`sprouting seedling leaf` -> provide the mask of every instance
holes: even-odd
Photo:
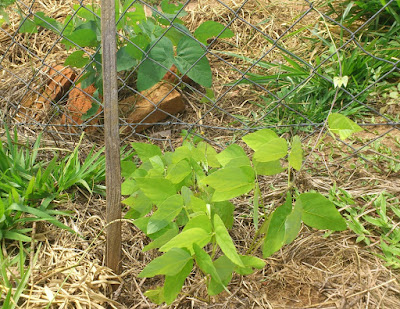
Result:
[[[215,95],[214,91],[210,88],[206,88],[206,93],[204,97],[200,100],[200,102],[205,103],[214,103],[215,99]]]
[[[343,140],[349,137],[354,133],[362,131],[363,129],[354,122],[345,116],[341,114],[337,113],[333,113],[329,115],[328,120],[328,126],[330,131],[335,134],[338,134],[341,140],[342,139]]]
[[[347,76],[335,76],[333,79],[334,86],[335,88],[339,88],[343,86],[346,87],[348,83],[349,79],[349,77]]]
[[[79,50],[72,53],[72,54],[68,56],[63,65],[70,66],[77,68],[81,68],[87,65],[90,61],[90,59],[85,51]]]

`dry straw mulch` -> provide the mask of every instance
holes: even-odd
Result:
[[[226,292],[211,298],[207,297],[204,278],[199,270],[195,270],[187,280],[183,292],[170,308],[398,308],[400,304],[400,292],[399,275],[384,267],[381,261],[370,251],[354,243],[355,235],[349,232],[335,233],[326,238],[322,232],[318,232],[303,228],[298,239],[268,259],[264,269],[246,277],[235,276],[229,286],[230,295]],[[101,199],[92,199],[87,203],[70,203],[63,206],[73,211],[73,216],[65,222],[85,238],[45,225],[37,225],[35,237],[41,245],[38,261],[34,268],[27,289],[24,293],[19,308],[43,308],[52,300],[51,308],[159,308],[143,296],[144,291],[162,284],[162,279],[158,277],[150,279],[138,279],[137,274],[158,254],[154,252],[141,253],[141,249],[150,241],[127,220],[123,224],[123,273],[117,276],[104,266],[105,235],[103,231],[104,225],[105,202]],[[254,232],[249,219],[237,219],[231,234],[238,245],[239,250],[244,252],[249,243]],[[111,285],[116,289],[113,293]]]

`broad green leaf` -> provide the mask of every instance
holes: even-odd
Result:
[[[201,248],[195,243],[194,242],[193,247],[195,254],[195,259],[197,264],[202,271],[206,274],[210,274],[213,280],[215,280],[217,284],[223,285],[223,284],[215,267],[212,261],[210,256]]]
[[[35,15],[34,22],[39,26],[53,31],[57,33],[60,33],[63,27],[61,23],[58,22],[54,19],[47,16],[46,16],[44,12],[36,12]]]
[[[127,218],[134,219],[144,216],[150,212],[153,206],[153,204],[151,200],[147,197],[146,197],[144,193],[139,191],[136,195],[131,196],[127,199],[122,201],[122,203],[129,206],[130,208],[126,216]]]
[[[127,71],[133,68],[137,64],[137,60],[132,56],[131,52],[127,46],[125,46],[120,48],[117,52],[117,72],[126,71]]]
[[[225,168],[218,170],[210,175],[203,179],[200,183],[208,185],[215,189],[212,199],[215,202],[220,201],[224,201],[241,195],[247,193],[254,188],[254,179],[255,177],[253,169],[249,166],[243,166],[239,167]]]
[[[130,178],[126,179],[121,185],[121,195],[130,195],[136,192],[139,188],[137,185],[135,180]]]
[[[252,256],[247,256],[241,255],[240,257],[245,267],[242,267],[236,266],[234,271],[241,275],[248,275],[253,273],[254,272],[253,268],[260,269],[264,267],[266,263],[262,260],[256,257]]]
[[[263,257],[265,258],[270,256],[281,248],[284,244],[286,231],[285,226],[286,219],[292,210],[292,196],[288,192],[285,203],[277,208],[271,215],[263,246]]]
[[[236,144],[232,144],[225,149],[216,156],[218,161],[220,162],[222,166],[226,166],[230,161],[234,160],[237,167],[238,166],[243,166],[247,165],[250,166],[250,161],[245,152],[240,146]]]
[[[176,164],[182,160],[187,160],[192,157],[192,148],[191,150],[192,145],[188,144],[186,144],[184,145],[179,147],[175,149],[175,150],[172,154],[172,163]]]
[[[147,228],[147,233],[152,234],[160,230],[166,226],[181,212],[183,205],[183,198],[179,195],[172,195],[166,199],[159,205],[157,210],[151,217],[148,223]]]
[[[193,244],[197,244],[201,248],[205,246],[211,239],[211,234],[207,232],[201,228],[194,228],[183,231],[173,238],[159,249],[162,252],[166,252],[174,248],[185,248],[189,250],[192,255],[193,253]]]
[[[328,119],[328,123],[329,129],[331,132],[339,135],[340,139],[344,140],[345,139],[349,137],[354,133],[362,131],[363,129],[354,122],[345,116],[341,114],[337,113],[333,113],[329,115]]]
[[[294,136],[293,139],[291,146],[291,150],[288,157],[289,165],[298,171],[301,169],[303,158],[303,152],[300,138],[298,136]]]
[[[127,11],[125,14],[132,24],[138,22],[136,21],[141,21],[146,19],[144,8],[142,4],[135,2],[138,0],[128,0],[124,2],[123,8],[123,12]],[[130,9],[129,10],[129,11],[126,10]]]
[[[129,55],[137,60],[141,60],[144,54],[146,49],[149,45],[150,41],[148,37],[142,34],[139,34],[135,36],[135,37],[131,39],[132,43],[127,43],[126,47],[126,51]]]
[[[287,155],[288,148],[286,140],[282,138],[274,138],[269,141],[258,148],[253,157],[255,161],[262,162],[266,162],[275,161],[282,158]]]
[[[96,32],[95,32],[91,29],[79,29],[74,31],[70,34],[66,36],[62,43],[67,46],[92,47],[97,47],[98,42]]]
[[[143,294],[147,297],[154,303],[158,305],[161,305],[164,301],[165,303],[164,295],[164,291],[163,287],[159,287],[157,288],[152,290],[148,290]]]
[[[296,204],[299,203],[303,211],[302,215],[302,219],[305,224],[311,227],[319,229],[329,229],[335,231],[341,231],[347,228],[346,222],[337,209],[333,203],[319,193],[303,193],[297,197]]]
[[[172,14],[175,16],[179,11],[179,13],[178,17],[182,17],[187,15],[187,11],[186,13],[185,10],[181,10],[184,6],[184,4],[182,3],[172,3],[168,0],[163,0],[161,3],[161,8],[164,13]]]
[[[181,194],[183,198],[185,207],[186,206],[188,206],[192,197],[194,196],[192,191],[188,187],[184,186],[181,189]]]
[[[121,161],[121,176],[126,178],[130,176],[135,172],[136,168],[136,163],[132,161]]]
[[[256,151],[263,145],[278,137],[278,135],[273,131],[269,129],[261,129],[263,130],[256,131],[256,132],[245,135],[242,139],[249,147]]]
[[[178,163],[170,165],[167,172],[166,179],[170,180],[173,184],[178,184],[183,181],[186,177],[192,173],[192,169],[187,160],[182,160],[178,162]]]
[[[150,158],[149,157],[149,162],[150,162],[153,168],[151,171],[156,173],[153,175],[158,175],[163,176],[165,168],[164,164],[160,156],[156,155],[158,156],[154,156]],[[151,174],[150,170],[149,173],[150,174]]]
[[[176,189],[174,185],[168,180],[163,178],[159,178],[153,177],[155,178],[136,178],[137,185],[144,194],[151,200],[156,204],[162,203],[168,198],[172,196],[176,193]]]
[[[194,228],[200,228],[204,230],[208,233],[211,233],[212,231],[212,226],[210,218],[204,213],[198,213],[200,214],[196,215],[189,220],[182,231],[184,232],[187,230]]]
[[[298,207],[298,203],[293,209],[291,213],[287,216],[285,223],[285,236],[284,243],[286,244],[290,244],[297,236],[301,228],[302,219],[301,221],[302,213],[302,208]]]
[[[200,102],[205,103],[211,103],[211,104],[215,103],[215,94],[212,88],[206,88],[206,92],[202,99],[201,98]]]
[[[228,232],[223,222],[220,217],[216,214],[215,213],[213,222],[214,224],[215,235],[216,241],[219,246],[224,254],[236,265],[241,266],[239,267],[244,267],[244,265],[240,257],[237,252],[231,237]]]
[[[234,213],[235,205],[233,204],[229,201],[220,201],[222,202],[217,202],[213,203],[212,211],[213,209],[212,215],[216,214],[220,217],[227,229],[231,229],[233,225],[234,217]]]
[[[208,60],[205,55],[206,55],[206,51],[193,39],[187,36],[186,36],[180,40],[177,47],[177,55],[175,58],[175,64],[181,73],[186,75],[194,81],[202,86],[210,88],[212,84],[212,74],[210,66]]]
[[[95,20],[96,16],[94,13],[93,8],[91,5],[88,5],[82,6],[78,4],[74,4],[73,7],[74,11],[76,11],[77,16],[87,20],[87,21],[94,20]]]
[[[175,300],[181,290],[186,278],[189,276],[192,270],[193,266],[193,261],[192,259],[187,262],[187,263],[180,272],[173,276],[166,276],[165,278],[164,289],[163,288],[164,294],[165,302],[169,305]]]
[[[241,257],[243,264],[247,267],[252,267],[257,269],[261,269],[265,267],[266,263],[266,262],[261,259],[254,256],[243,255],[239,256]]]
[[[253,165],[257,175],[267,175],[267,176],[279,174],[285,170],[282,166],[280,162],[280,160],[271,161],[267,162],[259,162],[253,158]]]
[[[26,19],[22,19],[21,24],[19,30],[20,33],[38,33],[37,26],[34,22],[27,18]]]
[[[207,213],[207,211],[206,202],[203,200],[194,196],[192,196],[188,205],[188,208],[192,210],[194,212],[202,212]]]
[[[148,160],[152,157],[157,155],[162,156],[162,152],[158,146],[146,143],[131,143],[132,147],[136,152],[141,161],[144,162]]]
[[[209,167],[220,167],[220,164],[218,160],[217,159],[217,153],[213,147],[205,142],[200,142],[197,146],[197,148],[205,154],[206,161]]]
[[[154,40],[150,45],[150,49],[148,53],[148,56],[140,66],[138,70],[137,79],[137,90],[142,91],[150,88],[161,80],[166,73],[171,67],[174,62],[174,52],[172,43],[170,39],[163,37],[164,38]]]
[[[177,225],[172,225],[171,228],[166,230],[162,235],[157,238],[152,242],[144,247],[142,251],[144,252],[148,251],[152,249],[159,248],[168,242],[177,235],[178,235],[179,232],[178,227]]]
[[[224,287],[228,285],[232,278],[232,274],[235,268],[235,264],[234,264],[224,255],[223,255],[213,262],[215,268],[222,282],[222,285],[212,278],[209,282],[208,287],[208,294],[211,296],[216,295],[220,293],[224,290]]]
[[[152,261],[139,273],[138,278],[149,278],[158,275],[174,276],[180,272],[192,258],[190,254],[186,250],[178,248],[173,248],[161,256],[156,258]]]
[[[229,38],[234,36],[234,33],[228,28],[227,28],[223,25],[217,22],[209,20],[209,21],[204,22],[195,30],[194,35],[199,41],[206,45],[207,45],[207,40],[210,38],[218,36],[220,38]]]

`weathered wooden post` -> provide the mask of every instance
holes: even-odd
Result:
[[[101,7],[102,53],[103,75],[103,92],[104,114],[106,158],[106,217],[108,226],[106,230],[106,265],[118,274],[121,272],[121,221],[121,208],[120,204],[121,198],[121,182],[120,159],[118,100],[116,57],[116,33],[115,10],[115,0],[101,0]]]

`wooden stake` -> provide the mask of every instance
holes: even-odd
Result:
[[[106,213],[107,225],[111,222],[116,221],[108,226],[106,230],[106,265],[110,268],[118,275],[121,271],[121,204],[121,182],[120,159],[119,125],[118,108],[118,95],[116,57],[116,35],[115,12],[115,0],[101,0],[101,7],[102,53],[103,75],[103,91],[104,113],[106,165],[106,204],[107,208]]]

